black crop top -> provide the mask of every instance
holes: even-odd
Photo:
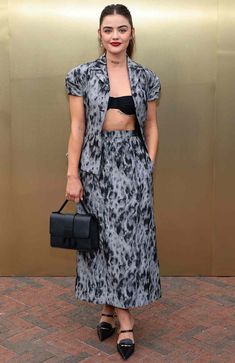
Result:
[[[108,109],[111,108],[115,108],[119,109],[124,113],[129,115],[134,114],[135,114],[135,107],[133,99],[131,95],[130,96],[128,95],[129,96],[111,97],[110,95],[108,103]]]

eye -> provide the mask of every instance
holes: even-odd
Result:
[[[105,33],[110,33],[112,31],[109,29],[104,30]]]
[[[124,33],[128,30],[126,29],[120,29],[121,34],[122,33]]]

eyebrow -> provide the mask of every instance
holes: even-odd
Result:
[[[114,27],[108,26],[104,26],[103,29],[108,28],[108,29],[112,29]],[[128,26],[126,25],[121,25],[117,27],[120,28],[124,27],[128,28]]]

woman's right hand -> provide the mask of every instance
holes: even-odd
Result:
[[[81,201],[79,200],[82,199],[83,201],[83,197],[84,189],[82,183],[79,177],[80,176],[68,176],[67,184],[66,187],[66,191],[65,195],[68,200],[73,201],[77,203]]]

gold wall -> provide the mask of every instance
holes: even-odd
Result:
[[[162,95],[158,111],[159,135],[159,149],[154,175],[155,206],[161,275],[234,275],[235,235],[235,169],[235,130],[233,97],[235,93],[235,3],[231,0],[153,1],[123,2],[131,10],[136,31],[137,46],[134,60],[153,69],[159,75],[162,85]],[[67,162],[65,157],[70,125],[69,112],[64,86],[64,77],[68,70],[80,63],[98,58],[97,32],[99,15],[104,6],[110,3],[106,1],[54,1],[0,0],[0,160],[1,164],[0,189],[1,210],[0,227],[0,275],[75,275],[75,252],[49,248],[49,214],[61,205],[65,198]],[[69,210],[75,210],[71,202]]]

